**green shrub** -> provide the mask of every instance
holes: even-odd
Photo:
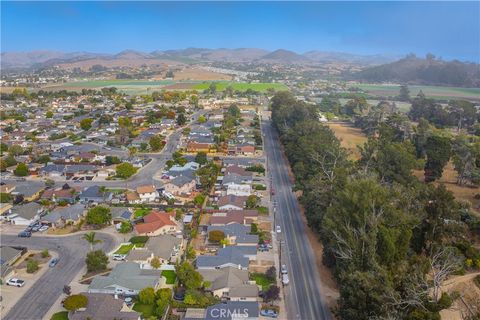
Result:
[[[36,272],[39,268],[39,266],[38,261],[33,259],[29,259],[27,262],[27,273],[32,273]]]

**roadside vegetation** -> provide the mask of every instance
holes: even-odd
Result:
[[[432,126],[429,122],[449,121],[458,114],[451,110],[460,110],[466,115],[470,109],[469,104],[453,104],[446,108],[447,119],[419,119],[416,127],[408,116],[397,112],[388,102],[372,108],[361,98],[356,98],[342,107],[333,98],[319,107],[350,118],[367,135],[367,142],[359,148],[359,157],[354,159],[329,128],[318,121],[318,107],[297,101],[289,92],[276,93],[272,101],[272,117],[296,179],[295,189],[303,191],[300,200],[304,207],[309,226],[317,233],[324,246],[323,262],[332,269],[340,287],[340,297],[335,314],[342,319],[400,318],[405,319],[439,319],[439,311],[451,306],[451,298],[439,288],[450,275],[476,269],[473,262],[470,266],[465,264],[466,259],[480,260],[480,252],[471,243],[473,233],[477,230],[480,221],[472,215],[470,204],[455,199],[454,195],[443,186],[436,183],[448,162],[452,157],[460,174],[466,168],[459,183],[476,185],[480,156],[477,139],[468,135],[469,130],[477,130],[472,126],[467,127],[465,117],[461,122],[467,134],[453,136]],[[436,104],[420,94],[411,110],[429,108]],[[420,181],[413,174],[413,170],[423,170],[424,181]]]

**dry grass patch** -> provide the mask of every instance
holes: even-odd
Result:
[[[334,133],[337,138],[341,140],[341,145],[345,148],[351,152],[351,158],[356,160],[360,158],[360,154],[358,150],[357,146],[362,146],[366,141],[367,143],[367,138],[363,132],[358,128],[353,127],[350,123],[344,122],[329,122],[327,124]]]

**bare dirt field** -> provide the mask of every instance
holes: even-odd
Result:
[[[442,311],[440,313],[442,320],[459,320],[466,319],[461,315],[472,315],[480,311],[480,289],[474,282],[474,278],[480,274],[479,272],[458,276],[453,276],[444,283],[442,287],[442,292],[446,292],[450,294],[454,293],[458,293],[460,297],[456,299],[450,308]]]
[[[476,199],[475,196],[476,194],[480,194],[480,190],[478,187],[464,186],[460,186],[456,184],[457,173],[454,169],[453,163],[449,162],[445,168],[443,174],[442,178],[438,181],[436,183],[444,184],[446,188],[452,192],[458,200],[468,201],[471,205],[472,210],[476,215],[480,216],[480,199]],[[414,175],[418,177],[420,181],[424,181],[424,170],[415,170]]]
[[[345,148],[351,152],[352,159],[358,159],[360,156],[357,146],[362,146],[367,140],[367,138],[361,130],[346,122],[330,122],[326,124],[330,127],[330,128],[341,141],[341,145]]]
[[[230,75],[218,73],[197,68],[187,68],[180,71],[174,73],[174,80],[180,81],[183,80],[231,80],[232,78]]]
[[[164,87],[163,89],[168,90],[192,90],[194,85],[196,84],[192,83],[177,83],[175,84],[169,85]]]

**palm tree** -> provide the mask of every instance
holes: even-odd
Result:
[[[94,245],[103,241],[99,239],[95,239],[96,233],[94,232],[90,232],[85,234],[84,233],[83,239],[85,239],[90,245],[90,251],[93,251]]]

